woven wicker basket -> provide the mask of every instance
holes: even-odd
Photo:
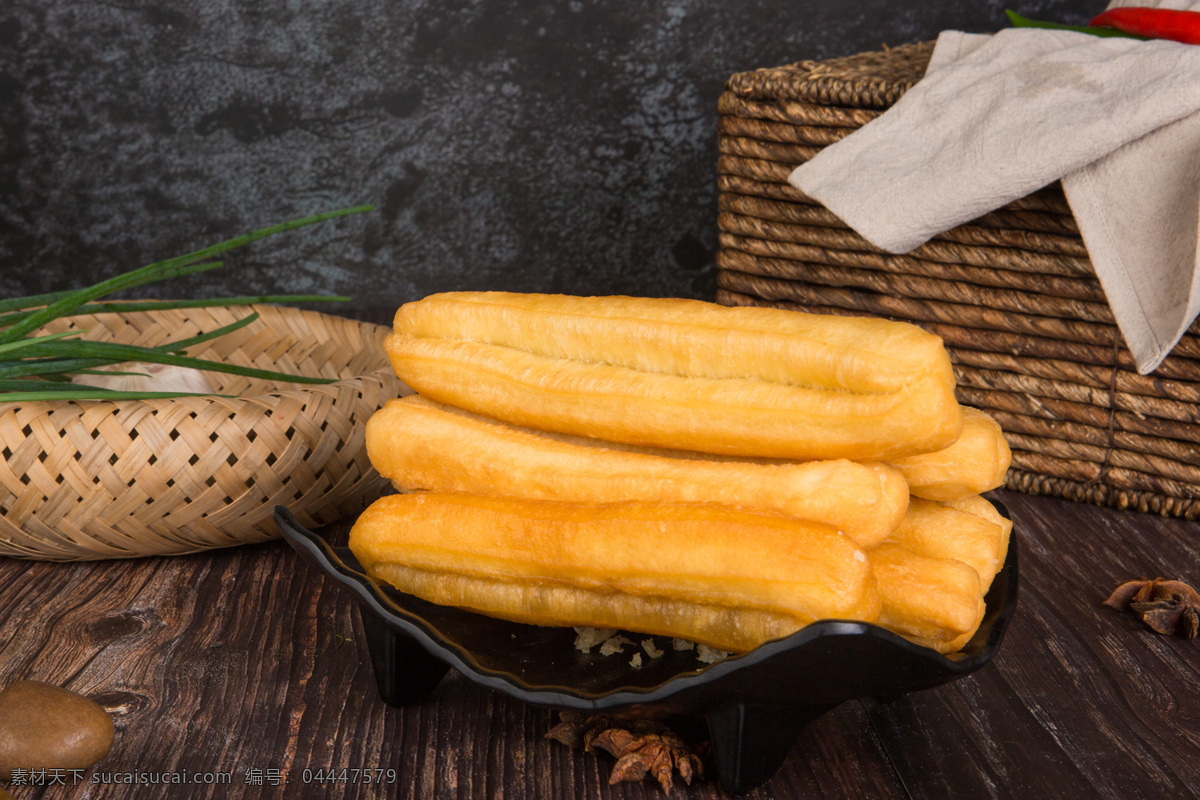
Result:
[[[1195,325],[1153,375],[1139,376],[1119,334],[1060,185],[1056,184],[943,234],[907,255],[893,255],[874,248],[826,209],[786,183],[791,169],[882,113],[922,76],[933,46],[930,42],[821,62],[807,62],[734,75],[720,100],[718,301],[733,305],[769,305],[840,314],[869,314],[914,322],[943,337],[955,363],[960,401],[986,410],[1003,425],[1014,453],[1008,488],[1187,518],[1200,518],[1200,324]]]
[[[278,535],[270,515],[276,503],[285,505],[308,527],[357,513],[385,490],[386,484],[370,466],[363,446],[365,422],[374,411],[404,388],[391,371],[381,344],[387,328],[312,312],[271,305],[78,316],[58,322],[47,330],[87,329],[84,337],[152,346],[209,331],[257,310],[261,317],[246,327],[193,348],[188,355],[297,374],[338,379],[334,384],[281,384],[208,371],[216,392],[238,397],[184,397],[163,400],[0,403],[0,555],[41,560],[86,560],[186,553],[271,539]]]

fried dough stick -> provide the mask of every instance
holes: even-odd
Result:
[[[895,460],[891,463],[902,471],[913,495],[931,500],[946,501],[979,494],[1001,486],[1011,462],[1011,451],[997,422],[983,411],[963,406],[963,429],[958,439],[946,449]]]
[[[950,361],[940,338],[909,324],[876,319],[819,315],[770,308],[728,307],[693,300],[460,292],[434,295],[400,307],[385,346],[397,375],[419,393],[442,402],[519,425],[631,444],[723,454],[809,460],[885,460],[946,448],[958,438],[962,424]]]
[[[561,503],[453,493],[416,492],[380,498],[362,514],[351,531],[350,547],[369,574],[402,590],[436,603],[466,608],[493,616],[532,624],[616,628],[689,639],[724,650],[746,651],[769,639],[785,636],[820,618],[875,621],[881,607],[870,565],[861,549],[828,526],[747,513],[716,505],[627,503],[611,504]]]
[[[990,501],[980,495],[973,495],[943,502],[943,505],[968,513],[994,524],[1000,527],[1000,534],[997,546],[999,561],[998,568],[1002,566],[1008,552],[1010,539],[1014,521],[1002,515]],[[987,592],[987,585],[983,590]]]
[[[893,532],[904,516],[909,497],[907,485],[898,470],[879,463],[861,464],[845,460],[802,462],[759,460],[636,447],[514,426],[416,396],[390,401],[370,418],[365,430],[368,456],[376,470],[399,488],[491,494],[531,499],[605,503],[632,500],[651,502],[710,502],[830,524],[863,548],[877,544]]]
[[[914,642],[945,654],[958,651],[966,644],[982,622],[985,606],[977,574],[973,568],[957,560],[923,556],[895,543],[887,542],[869,550],[882,606],[878,624]]]
[[[986,593],[1002,564],[1007,553],[1007,541],[1011,523],[1005,528],[1005,521],[983,497],[980,504],[970,501],[957,508],[914,497],[910,501],[905,517],[886,543],[899,545],[917,554],[929,557],[953,559],[967,564],[977,572],[982,592]]]

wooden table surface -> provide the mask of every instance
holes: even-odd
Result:
[[[113,714],[118,732],[111,753],[97,767],[65,785],[11,785],[15,800],[30,798],[469,798],[647,798],[663,796],[653,782],[607,785],[613,758],[581,753],[544,737],[557,715],[479,687],[452,671],[425,702],[401,709],[380,703],[356,605],[346,592],[280,541],[183,557],[75,564],[32,563],[0,558],[0,685],[23,678],[52,682],[97,699]],[[1200,641],[1157,635],[1133,618],[1100,605],[1112,588],[1126,578],[1164,576],[1200,583],[1200,524],[999,491],[1017,523],[1021,573],[1018,609],[999,655],[986,668],[962,680],[886,703],[849,701],[808,726],[777,775],[749,798],[1186,798],[1200,792]],[[395,782],[381,785],[314,779],[330,767],[394,771]],[[132,772],[147,780],[179,779],[186,770],[188,780],[222,780],[222,784],[134,788],[109,781]],[[725,797],[715,780],[708,779],[672,793],[691,798]]]

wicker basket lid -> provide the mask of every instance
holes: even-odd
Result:
[[[855,108],[888,108],[923,76],[933,50],[934,42],[922,42],[821,61],[803,61],[779,67],[766,68],[735,74],[727,82],[726,90],[746,99],[797,101]]]

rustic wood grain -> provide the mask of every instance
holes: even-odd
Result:
[[[1131,616],[1100,605],[1114,587],[1125,579],[1147,576],[1181,577],[1195,584],[1200,577],[1200,524],[1005,492],[1000,494],[1021,528],[1021,581],[1018,611],[995,663],[972,678],[871,710],[871,720],[913,797],[1012,797],[1042,795],[1067,798],[1194,797],[1200,782],[1200,698],[1200,642],[1156,635]],[[974,778],[973,792],[961,794]]]
[[[543,737],[557,715],[486,690],[452,671],[427,700],[399,710],[378,700],[357,608],[345,593],[279,541],[185,557],[77,564],[44,564],[0,559],[0,685],[25,677],[55,683],[98,699],[114,714],[118,734],[111,754],[75,786],[10,786],[16,800],[99,800],[165,796],[196,798],[661,798],[654,783],[607,785],[612,757],[575,751]],[[888,702],[847,702],[805,730],[776,776],[748,798],[907,798],[1052,796],[1066,798],[1189,798],[1200,784],[1200,642],[1155,635],[1131,617],[1099,605],[1110,590],[1124,578],[1161,575],[1200,582],[1200,524],[1004,492],[1000,493],[1020,525],[1021,581],[1019,609],[1000,655],[983,671],[955,683]],[[230,772],[230,783],[178,791],[90,783],[93,775],[138,771],[161,772]],[[395,769],[395,785],[305,782],[303,774],[333,767]],[[724,798],[715,781],[708,779],[673,794],[690,798]],[[287,783],[272,787],[266,770],[279,770]],[[253,770],[263,770],[265,785],[247,784]]]

